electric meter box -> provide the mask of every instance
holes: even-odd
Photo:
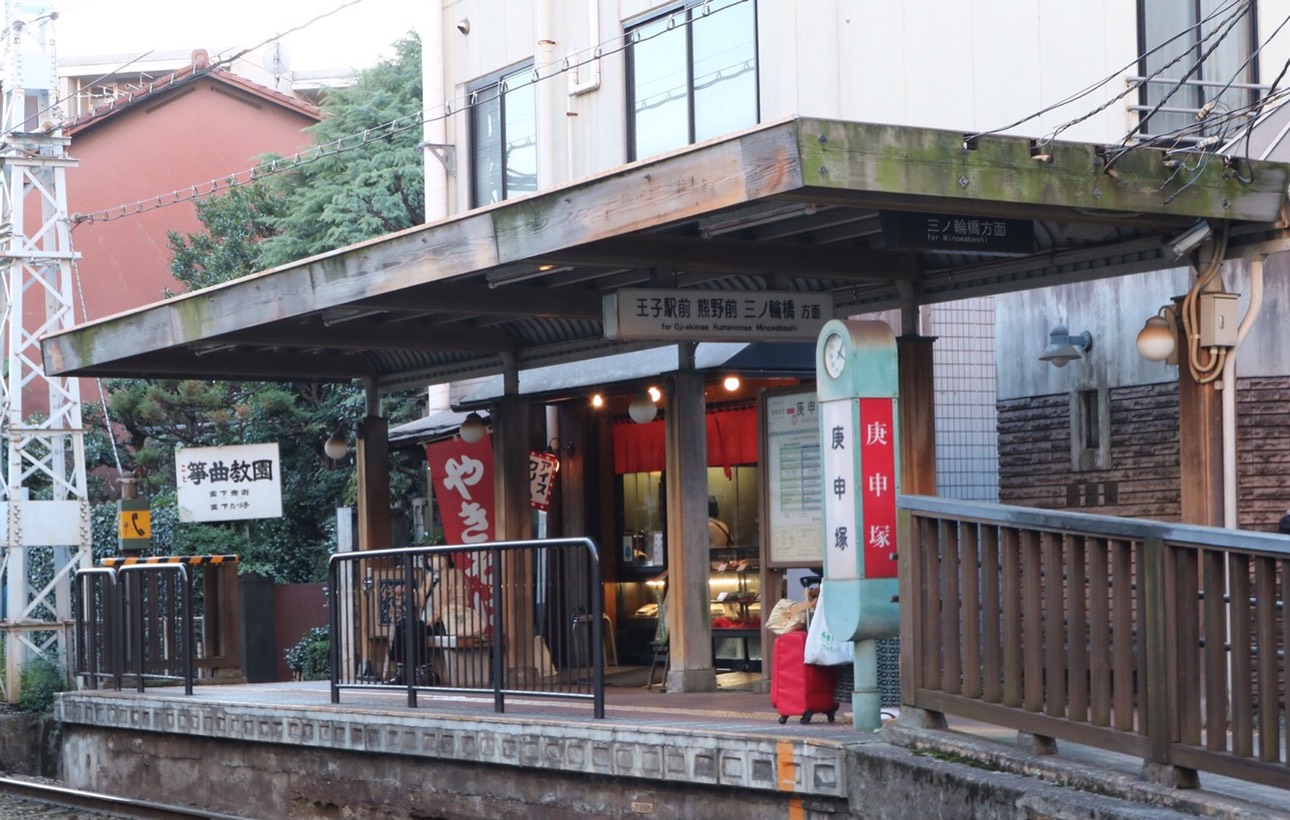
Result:
[[[1200,346],[1205,347],[1234,347],[1237,343],[1239,294],[1223,293],[1201,293],[1199,300],[1199,320]]]

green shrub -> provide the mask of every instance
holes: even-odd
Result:
[[[324,680],[330,678],[330,638],[328,629],[324,627],[315,627],[307,632],[298,642],[284,653],[287,665],[297,680]]]
[[[38,656],[27,663],[23,668],[21,675],[21,694],[16,705],[19,710],[29,712],[52,712],[55,694],[70,689],[65,671],[60,664],[44,656]]]

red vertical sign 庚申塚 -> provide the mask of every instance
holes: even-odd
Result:
[[[893,400],[887,398],[860,398],[859,403],[860,450],[859,457],[863,520],[861,526],[864,555],[864,578],[891,578],[897,575],[896,562],[896,459]]]

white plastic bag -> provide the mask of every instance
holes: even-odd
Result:
[[[823,603],[823,588],[821,588],[820,595],[809,623],[806,642],[804,648],[804,661],[809,664],[824,666],[840,665],[853,662],[854,644],[850,641],[837,640],[828,629],[825,618],[825,609]]]

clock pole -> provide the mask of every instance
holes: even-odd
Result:
[[[899,635],[896,566],[896,498],[899,486],[897,410],[898,362],[895,339],[889,326],[882,322],[829,320],[822,329],[817,344],[817,389],[820,410],[824,528],[824,574],[822,598],[826,620],[835,639],[856,641],[854,665],[853,720],[857,729],[876,729],[881,727],[881,702],[878,688],[876,640]]]

